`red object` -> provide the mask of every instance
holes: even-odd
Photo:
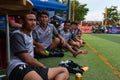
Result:
[[[80,26],[78,27],[82,32],[83,33],[92,33],[92,26]]]
[[[10,21],[15,20],[14,17],[15,16],[12,16],[8,18],[9,20]]]

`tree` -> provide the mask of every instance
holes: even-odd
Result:
[[[111,6],[111,7],[107,9],[107,18],[108,22],[114,23],[118,23],[120,20],[120,13],[117,9],[117,6]]]
[[[68,1],[72,1],[70,2],[71,3],[71,10],[70,10],[71,12],[70,13],[71,13],[70,17],[72,21],[73,15],[74,14],[74,19],[75,21],[82,21],[85,20],[85,15],[87,15],[88,12],[89,10],[88,8],[86,8],[87,4],[81,4],[77,0],[55,0],[58,1],[58,2],[61,1],[63,4],[68,5]],[[69,15],[67,13],[69,12],[66,12],[66,11],[56,11],[58,14],[60,13],[61,15],[63,16],[64,14],[63,13],[66,12],[67,16]],[[73,7],[76,7],[74,8],[74,13],[73,13]],[[74,3],[76,4],[74,5]],[[62,14],[61,14],[62,13]]]
[[[71,7],[71,19],[73,17],[73,13],[74,15],[74,20],[77,21],[83,21],[85,18],[85,14],[86,16],[89,10],[90,9],[86,8],[87,4],[80,4],[78,1],[74,0],[73,2],[72,0]],[[74,9],[74,14],[73,12],[73,8]],[[75,6],[74,4],[75,2]],[[72,7],[76,7],[74,8]]]

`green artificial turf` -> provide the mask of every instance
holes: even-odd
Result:
[[[105,57],[106,57],[109,62],[116,68],[117,68],[117,69],[120,73],[120,61],[119,63],[120,59],[119,56],[120,58],[120,35],[118,34],[93,34],[91,35],[84,35],[84,38],[95,48]]]
[[[89,70],[83,74],[83,80],[120,80],[120,79],[108,65],[106,65],[106,63],[102,60],[101,59],[98,54],[95,53],[91,48],[86,45],[80,49],[86,49],[88,50],[88,54],[84,54],[78,55],[75,59],[69,52],[65,52],[65,56],[61,58],[57,57],[49,58],[42,58],[38,60],[43,63],[48,67],[50,67],[59,66],[57,65],[61,62],[59,61],[66,60],[72,60],[80,65],[84,66],[88,66],[89,68]],[[100,55],[102,55],[120,74],[120,57],[119,59],[120,55],[120,37],[119,39],[120,35],[118,34],[83,34],[83,37],[82,37],[86,42],[92,46],[92,48],[96,49]],[[70,74],[70,79],[68,80],[75,80],[75,76],[74,74]]]
[[[120,80],[120,34],[83,34],[82,38],[86,41],[87,45],[86,43],[85,46],[80,49],[84,49],[88,50],[88,54],[82,54],[78,55],[75,59],[70,52],[65,52],[65,56],[63,57],[55,57],[45,58],[37,59],[48,67],[54,67],[59,66],[57,65],[61,62],[59,61],[66,60],[72,60],[80,65],[84,66],[88,66],[89,68],[89,70],[83,74],[83,79],[81,80]],[[68,80],[75,80],[75,76],[74,74],[70,74],[70,79]],[[5,71],[0,71],[0,73],[5,73]],[[101,56],[105,58],[101,59]],[[112,66],[113,69],[112,70],[110,66]],[[118,73],[118,74],[115,74],[115,71]],[[105,62],[106,59],[108,63]],[[116,70],[114,70],[115,68]],[[119,78],[118,76],[119,75]]]

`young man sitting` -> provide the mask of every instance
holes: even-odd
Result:
[[[35,26],[36,26],[36,16],[33,14],[30,13],[23,16],[22,21],[22,28],[19,30],[14,31],[11,35],[10,39],[11,47],[10,45],[11,52],[10,63],[7,70],[8,79],[11,80],[68,80],[69,76],[69,74],[66,68],[60,67],[48,68],[47,69],[45,65],[33,58],[34,56],[33,42],[32,31],[33,31]]]

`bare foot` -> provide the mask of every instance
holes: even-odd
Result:
[[[75,57],[81,53],[82,52],[77,51],[77,52],[72,55]]]
[[[89,52],[86,50],[80,50],[81,52],[79,53],[83,54],[87,54]]]
[[[74,58],[75,57],[79,54],[73,54]]]
[[[86,50],[80,50],[78,51],[74,54],[72,55],[75,57],[80,54],[87,54],[89,52]]]

